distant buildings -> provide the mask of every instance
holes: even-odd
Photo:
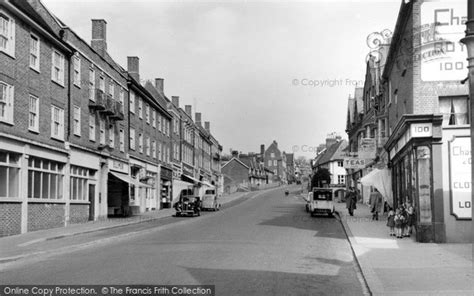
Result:
[[[172,206],[181,189],[193,187],[198,193],[209,187],[217,187],[218,192],[223,192],[223,177],[220,172],[222,147],[211,133],[209,122],[202,122],[200,112],[193,118],[190,105],[181,110],[178,97],[166,98],[163,89],[163,78],[143,85],[140,78],[138,57],[128,57],[126,70],[116,63],[108,53],[106,20],[92,19],[92,39],[90,45],[57,18],[38,0],[12,1],[0,1],[0,147],[0,236],[10,235],[101,219],[111,215],[128,215]]]
[[[313,172],[317,172],[319,169],[324,168],[328,170],[331,175],[331,182],[327,186],[336,187],[346,187],[346,171],[344,167],[343,162],[345,155],[345,150],[348,144],[346,140],[344,140],[339,136],[334,135],[336,134],[330,134],[326,139],[325,147],[314,159],[312,164]]]

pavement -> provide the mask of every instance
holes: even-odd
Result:
[[[64,227],[35,231],[17,235],[2,237],[0,239],[0,263],[11,261],[24,257],[29,247],[39,243],[48,241],[90,233],[136,224],[148,222],[167,217],[171,217],[176,212],[173,208],[151,211],[125,218],[107,218],[96,221],[91,221],[86,223],[69,225]],[[221,205],[225,205],[231,202],[247,196],[252,192],[238,192],[221,196],[220,201]]]
[[[451,244],[417,243],[414,237],[399,239],[389,236],[389,230],[386,224],[386,215],[381,216],[379,221],[372,221],[369,206],[362,204],[358,204],[353,217],[349,216],[344,203],[337,203],[336,208],[353,250],[368,286],[373,295],[474,295],[473,251],[472,244]]]

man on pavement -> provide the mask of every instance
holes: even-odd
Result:
[[[370,195],[370,200],[371,212],[373,213],[372,218],[372,220],[378,220],[378,215],[382,210],[383,202],[383,198],[381,194],[376,187],[373,192]]]
[[[346,194],[346,208],[347,208],[350,215],[353,216],[354,210],[355,209],[356,209],[357,196],[355,191],[353,187],[352,188],[351,186]]]

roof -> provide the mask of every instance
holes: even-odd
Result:
[[[248,166],[243,162],[239,159],[235,157],[234,157],[231,159],[222,166],[222,168],[223,168],[233,161],[237,161],[236,162],[241,164],[242,165],[247,168],[249,168],[249,166]]]
[[[343,140],[339,141],[327,148],[325,152],[321,153],[322,156],[316,161],[316,166],[322,165],[332,161],[341,160],[343,159],[343,151],[347,146],[348,144],[346,140]]]

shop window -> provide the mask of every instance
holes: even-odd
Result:
[[[458,97],[439,97],[439,111],[443,116],[443,125],[445,126],[462,125],[466,125],[470,123],[469,114],[469,102],[467,97],[462,96]]]
[[[34,157],[30,157],[28,163],[28,198],[49,199],[63,199],[63,164],[53,161]]]
[[[94,176],[94,173],[89,170],[89,169],[77,166],[71,166],[70,173],[71,173],[70,196],[71,200],[86,201],[88,200],[88,192],[87,194],[88,186],[88,181],[91,176]]]
[[[19,164],[20,154],[11,153],[4,151],[0,151],[0,197],[7,198],[19,198],[19,179],[20,175],[19,173],[20,169]]]

